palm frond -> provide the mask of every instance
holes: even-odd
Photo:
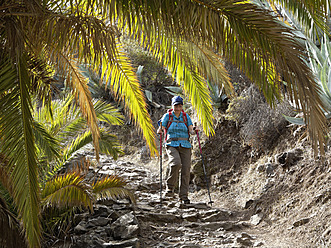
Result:
[[[111,155],[115,161],[116,159],[117,161],[118,155],[123,155],[124,153],[120,145],[116,136],[114,135],[112,135],[105,131],[101,129],[100,148],[100,152],[106,154]]]
[[[118,155],[123,153],[117,140],[117,136],[109,134],[103,130],[101,130],[101,134],[99,142],[100,144],[100,152],[107,154],[112,155],[114,159],[117,159]],[[63,151],[63,162],[67,161],[73,153],[77,151],[86,145],[92,142],[92,135],[90,131],[87,131],[83,133],[78,135]]]
[[[128,183],[124,180],[124,179],[116,175],[112,175],[104,178],[95,182],[92,186],[93,190],[93,192],[97,197],[98,198],[110,198],[116,200],[116,199],[120,199],[129,198],[134,204],[136,201],[134,195],[131,191],[123,187]]]
[[[52,92],[54,92],[58,91],[56,87],[54,85],[55,81],[56,81],[53,76],[54,72],[51,70],[50,66],[48,66],[46,62],[39,58],[34,57],[31,55],[29,56],[28,65],[29,71],[32,82],[32,90],[33,94],[37,96],[39,101],[41,101],[43,105],[47,106],[49,109],[51,104],[52,96]]]
[[[58,151],[59,151],[60,148],[58,140],[51,135],[49,133],[45,127],[40,123],[39,123],[35,121],[33,123],[33,130],[36,143],[36,144],[43,156],[46,156],[47,160],[50,161],[54,160],[59,159],[60,155]]]
[[[42,221],[44,231],[48,234],[50,234],[54,237],[55,237],[59,239],[65,238],[67,235],[71,235],[69,233],[73,224],[75,214],[81,210],[81,208],[79,207],[61,208],[61,209],[54,207],[50,208],[44,209],[43,216],[43,223]]]
[[[81,175],[86,175],[88,172],[91,166],[95,167],[95,166],[90,160],[85,157],[83,157],[78,161],[73,161],[70,166],[65,168],[67,173],[75,173]]]
[[[77,151],[81,148],[90,143],[93,141],[91,131],[87,131],[83,133],[78,135],[76,138],[71,141],[63,151],[63,161],[64,161],[68,160],[73,153]]]
[[[315,38],[316,36],[320,36],[319,32],[328,32],[328,28],[326,24],[326,18],[329,14],[328,12],[331,6],[330,1],[320,0],[306,0],[302,1],[298,0],[280,0],[272,1],[268,0],[265,2],[268,2],[276,13],[285,21],[287,21],[287,13],[283,13],[285,9],[289,13],[290,13],[292,18],[294,18],[301,24],[300,27],[296,27],[304,32],[308,36],[306,37]],[[297,24],[292,23],[293,26]]]
[[[65,76],[67,86],[72,89],[72,93],[75,95],[76,103],[79,107],[92,133],[93,137],[93,141],[95,148],[95,152],[97,160],[99,159],[99,131],[97,119],[93,106],[91,94],[88,88],[88,80],[81,72],[77,63],[79,62],[72,54],[68,54],[57,50],[51,45],[51,53],[48,57],[53,63],[58,65],[59,72],[69,76]]]
[[[63,126],[58,126],[59,130],[58,137],[63,141],[67,141],[71,139],[74,139],[77,135],[78,134],[85,131],[87,128],[86,120],[83,118],[77,118],[75,119],[67,119],[66,124],[65,122]]]
[[[129,62],[128,63],[129,59],[124,52],[121,51],[120,43],[117,43],[118,47],[118,53],[115,61],[106,68],[107,70],[102,72],[105,73],[102,78],[107,82],[117,98],[125,103],[126,108],[132,116],[135,123],[140,128],[149,147],[152,156],[157,153],[157,149],[154,137],[155,137],[155,131],[151,121],[150,116],[147,110],[147,106],[143,91],[142,91],[137,78]]]
[[[93,201],[94,199],[91,193],[91,187],[84,182],[84,178],[79,175],[75,173],[68,173],[62,176],[58,176],[48,181],[43,188],[42,193],[41,191],[42,204],[44,208],[50,207],[67,208],[65,207],[82,206],[88,208],[93,212]]]
[[[70,51],[76,51],[77,58],[79,62],[84,61],[88,63],[100,62],[103,56],[107,56],[108,61],[112,62],[116,54],[115,40],[118,33],[116,27],[109,24],[107,25],[105,21],[101,19],[99,14],[95,15],[95,9],[91,11],[83,11],[83,9],[79,9],[79,2],[83,3],[87,3],[83,1],[76,1],[75,3],[71,2],[71,7],[67,6],[68,11],[64,14],[56,13],[52,13],[45,22],[44,33],[45,43],[52,47],[56,50],[61,51],[64,47],[69,48]]]
[[[221,62],[219,56],[208,48],[193,42],[185,42],[185,41],[164,35],[162,38],[159,36],[153,40],[149,38],[149,48],[159,60],[161,62],[168,67],[174,77],[179,85],[183,85],[185,91],[191,99],[191,103],[196,109],[203,128],[207,135],[214,134],[211,102],[211,98],[209,92],[208,85],[205,79],[206,77],[217,84],[225,87],[227,93],[231,96],[233,95],[233,88],[226,70]],[[146,47],[148,44],[144,44]]]
[[[186,41],[193,40],[199,44],[201,43],[216,50],[220,55],[232,62],[246,73],[251,80],[256,83],[263,92],[271,106],[276,100],[281,99],[281,79],[284,78],[287,84],[287,89],[293,101],[302,106],[309,128],[310,137],[312,138],[314,150],[319,146],[321,152],[325,151],[323,147],[326,131],[325,118],[321,110],[322,102],[319,96],[319,88],[305,61],[305,47],[296,37],[294,30],[277,20],[272,12],[245,1],[232,0],[218,1],[175,1],[165,0],[161,2],[153,1],[132,1],[130,5],[125,5],[117,1],[116,12],[124,20],[118,21],[120,26],[132,22],[128,28],[130,34],[135,35],[143,34],[146,39],[156,34],[161,36],[168,35],[178,37]]]
[[[263,90],[267,84],[267,89],[263,91],[267,99],[273,98],[278,95],[277,79],[282,76],[286,80],[288,93],[297,105],[302,107],[309,129],[310,138],[312,138],[314,150],[317,151],[318,145],[322,153],[324,153],[324,149],[326,126],[325,116],[323,114],[323,104],[320,97],[320,89],[313,75],[305,62],[305,47],[294,38],[293,30],[284,26],[276,21],[268,12],[247,4],[239,4],[221,12],[226,15],[234,33],[243,34],[242,36],[237,35],[232,38],[232,44],[237,41],[241,44],[245,44],[247,52],[243,52],[244,57],[236,58],[233,52],[237,49],[233,49],[229,46],[225,53],[229,57],[235,58],[236,64],[246,64],[239,62],[244,62],[250,53],[255,55],[250,57],[250,61],[254,64],[256,63],[255,58],[261,58],[260,63],[264,71],[268,72],[268,77],[263,80],[250,76]],[[269,77],[274,80],[269,81]],[[247,71],[246,67],[243,71]],[[276,80],[276,84],[272,83]]]
[[[96,159],[99,160],[99,139],[100,135],[99,131],[98,122],[94,108],[90,91],[88,89],[87,82],[86,78],[82,76],[82,75],[79,71],[77,66],[73,63],[71,65],[72,70],[71,73],[71,78],[68,82],[70,81],[71,87],[74,91],[78,104],[83,115],[86,119],[88,125],[91,131],[93,137],[93,141],[95,149]]]
[[[110,104],[104,101],[98,100],[94,100],[93,103],[94,103],[94,107],[98,120],[101,121],[105,122],[110,125],[121,125],[123,124],[124,116],[119,112],[117,108],[116,108]]]
[[[183,79],[184,89],[189,95],[191,99],[192,104],[196,109],[202,125],[203,129],[207,135],[214,135],[215,132],[213,126],[212,104],[211,106],[212,102],[207,85],[204,79],[200,76],[198,72],[191,71],[185,68],[184,71],[180,72],[178,76]]]
[[[54,116],[51,122],[50,129],[51,133],[58,138],[63,142],[67,141],[69,137],[70,138],[75,137],[79,133],[83,131],[87,128],[87,124],[85,119],[81,117],[79,110],[75,102],[74,96],[70,94],[62,100],[52,101],[53,116]]]
[[[2,85],[0,103],[1,108],[0,113],[0,136],[2,137],[1,144],[1,151],[9,161],[10,169],[8,168],[12,182],[13,188],[13,198],[14,200],[26,231],[25,235],[31,247],[40,247],[40,238],[39,203],[38,167],[36,157],[36,151],[34,141],[33,128],[33,119],[31,113],[31,101],[29,91],[31,88],[31,82],[28,75],[27,58],[24,54],[19,56],[16,66],[18,70],[10,69],[16,71],[18,77],[11,81],[9,81],[7,76],[1,77],[0,85]],[[1,67],[6,65],[9,61],[2,61]]]

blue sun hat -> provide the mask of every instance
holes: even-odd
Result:
[[[174,96],[172,99],[172,105],[176,105],[180,104],[183,105],[183,99],[179,96]]]

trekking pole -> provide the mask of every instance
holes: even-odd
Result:
[[[162,208],[162,134],[160,134],[160,204]]]
[[[204,163],[202,151],[199,137],[199,133],[196,129],[196,132],[198,140],[199,147],[202,161],[203,166],[204,176],[208,192],[209,197],[209,201],[208,204],[212,205],[213,201],[212,202],[209,188],[209,185],[207,177],[205,165]]]

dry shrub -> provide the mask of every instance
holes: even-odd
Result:
[[[273,109],[267,104],[263,96],[255,86],[250,86],[247,90],[243,91],[241,95],[232,101],[227,111],[229,119],[235,120],[240,129],[240,134],[245,143],[257,149],[264,151],[271,148],[280,135],[282,131],[286,126],[287,122],[283,116],[283,114],[292,116],[293,111],[289,103],[285,101],[281,103],[277,103]]]

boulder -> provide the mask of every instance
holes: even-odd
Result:
[[[130,212],[120,217],[114,222],[111,224],[110,229],[111,236],[116,240],[123,239],[125,239],[136,236],[139,232],[139,228],[137,220],[134,215]]]

